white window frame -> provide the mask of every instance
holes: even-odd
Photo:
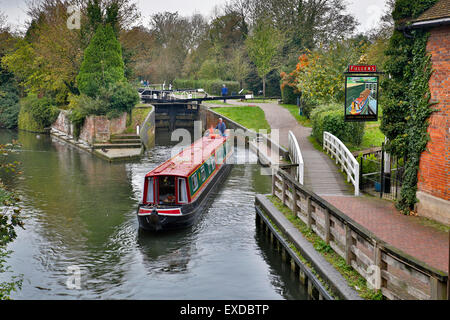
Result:
[[[189,200],[188,199],[188,195],[187,180],[184,178],[178,178],[178,186],[177,184],[178,190],[178,203],[183,204],[187,204]],[[182,195],[184,190],[184,196],[185,199],[182,200]],[[180,189],[180,183],[182,187],[183,185],[184,187],[184,189],[183,191],[181,187]]]
[[[154,204],[155,202],[155,180],[152,176],[151,178],[148,178],[146,184],[147,182],[147,188],[146,203]],[[150,194],[151,196],[151,201],[149,198]]]

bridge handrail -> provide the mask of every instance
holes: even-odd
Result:
[[[289,136],[288,134],[289,140],[289,155],[291,159],[291,160],[294,164],[298,164],[298,167],[296,169],[296,178],[299,183],[303,185],[304,183],[304,163],[300,147],[296,138],[292,131],[289,131]]]
[[[359,196],[359,183],[360,185],[359,176],[360,176],[359,171],[360,171],[359,164],[353,155],[343,143],[335,136],[328,132],[324,131],[323,136],[323,148],[326,152],[330,154],[336,159],[336,164],[341,164],[341,168],[347,175],[347,182],[351,181],[354,186],[355,190],[355,196]]]

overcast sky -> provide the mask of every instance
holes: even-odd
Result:
[[[188,16],[195,12],[207,15],[211,14],[215,6],[222,5],[228,1],[224,0],[137,0],[136,1],[142,13],[142,18],[145,25],[148,25],[149,17],[153,14],[158,12],[167,11],[173,12],[178,11],[181,15]],[[377,24],[385,9],[386,0],[347,0],[349,12],[356,16],[360,24],[357,31],[364,32],[371,29]],[[26,10],[26,0],[0,0],[0,11],[2,11],[8,16],[8,20],[10,24],[17,26],[23,25],[27,19]]]

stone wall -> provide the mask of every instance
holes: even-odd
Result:
[[[79,140],[91,145],[95,143],[101,143],[108,142],[112,135],[123,133],[126,129],[127,113],[124,113],[118,118],[110,120],[105,116],[90,116],[86,118],[83,126],[80,132]],[[73,139],[74,128],[68,116],[70,112],[62,110],[54,124],[52,124],[52,129],[65,134]]]
[[[421,156],[418,178],[418,195],[419,203],[417,209],[419,215],[425,216],[450,225],[450,182],[449,178],[450,172],[450,120],[449,116],[450,112],[450,26],[443,26],[431,29],[427,46],[427,50],[431,55],[432,66],[434,71],[429,82],[431,94],[431,100],[440,103],[433,108],[440,109],[430,117],[428,131],[431,139],[427,146],[427,149]]]
[[[155,121],[155,108],[156,107],[152,106],[152,109],[148,114],[144,122],[141,126],[140,131],[140,137],[147,150],[151,148],[155,145],[155,133],[156,135],[155,128],[156,128]]]

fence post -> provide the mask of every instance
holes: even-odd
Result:
[[[282,200],[281,198],[283,205],[286,205],[286,184],[284,176],[282,179]]]
[[[351,247],[353,243],[351,234],[351,230],[349,226],[346,223],[345,225],[345,260],[348,265],[351,265],[351,260],[352,256]]]
[[[311,229],[312,223],[312,215],[311,196],[307,196],[306,212],[307,214],[307,225],[309,229]]]
[[[446,284],[441,282],[437,279],[433,277],[430,278],[431,300],[447,300],[447,292]]]
[[[272,195],[275,196],[276,184],[276,178],[277,172],[273,172],[272,181]]]
[[[330,242],[330,214],[328,209],[325,209],[324,217],[325,219],[325,240],[326,244],[329,244]]]
[[[294,216],[297,216],[298,208],[297,203],[298,197],[294,182],[291,184],[292,188],[293,204],[292,212],[293,211]]]

